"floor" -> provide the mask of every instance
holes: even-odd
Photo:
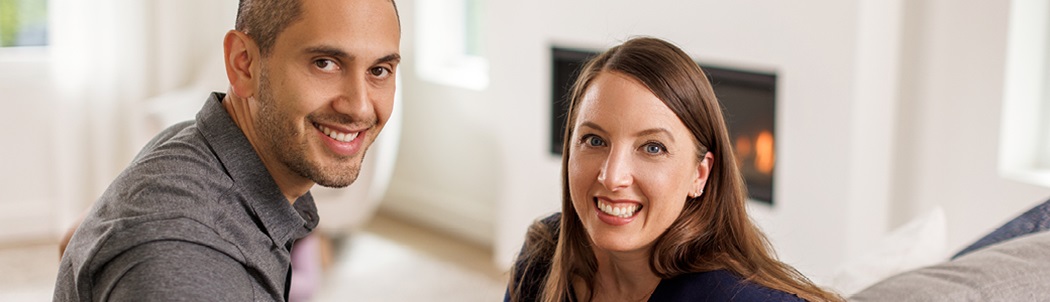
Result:
[[[312,301],[497,301],[502,299],[507,277],[504,269],[493,266],[490,249],[464,242],[444,234],[381,214],[371,221],[361,232],[343,240],[333,240],[333,261],[325,272],[321,287]],[[0,272],[9,272],[0,276],[0,301],[50,301],[59,258],[56,243],[38,243],[15,246],[0,246]]]
[[[6,246],[0,247],[0,272],[6,272],[0,275],[0,301],[51,301],[52,293],[56,275],[59,258],[57,244],[53,242],[47,243],[29,243],[18,246]]]

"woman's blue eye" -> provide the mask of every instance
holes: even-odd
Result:
[[[596,147],[598,146],[602,146],[604,145],[604,141],[600,138],[596,136],[592,135],[585,137],[585,139],[586,143],[590,146]]]
[[[656,143],[651,143],[644,146],[645,153],[646,152],[650,154],[658,154],[663,152],[664,151],[664,147],[663,146]]]

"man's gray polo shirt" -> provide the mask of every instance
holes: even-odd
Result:
[[[54,297],[54,301],[127,301],[286,301],[290,278],[290,249],[294,241],[307,235],[318,223],[316,207],[309,193],[291,205],[278,188],[247,139],[231,119],[221,103],[224,93],[213,93],[193,121],[184,122],[168,128],[152,140],[110,186],[95,204],[71,240],[61,261]]]

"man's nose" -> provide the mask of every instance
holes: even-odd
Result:
[[[355,117],[365,115],[373,111],[372,105],[369,99],[369,92],[367,80],[363,75],[355,75],[349,77],[342,85],[339,98],[333,105],[334,111]]]

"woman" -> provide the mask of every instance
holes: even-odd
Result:
[[[721,109],[703,72],[685,52],[666,41],[642,37],[628,41],[597,56],[584,67],[571,92],[563,155],[563,214],[556,214],[530,226],[525,245],[512,272],[507,301],[790,301],[802,299],[813,301],[837,301],[843,299],[818,287],[789,266],[776,260],[766,239],[750,221],[745,210],[746,191],[736,164]]]

